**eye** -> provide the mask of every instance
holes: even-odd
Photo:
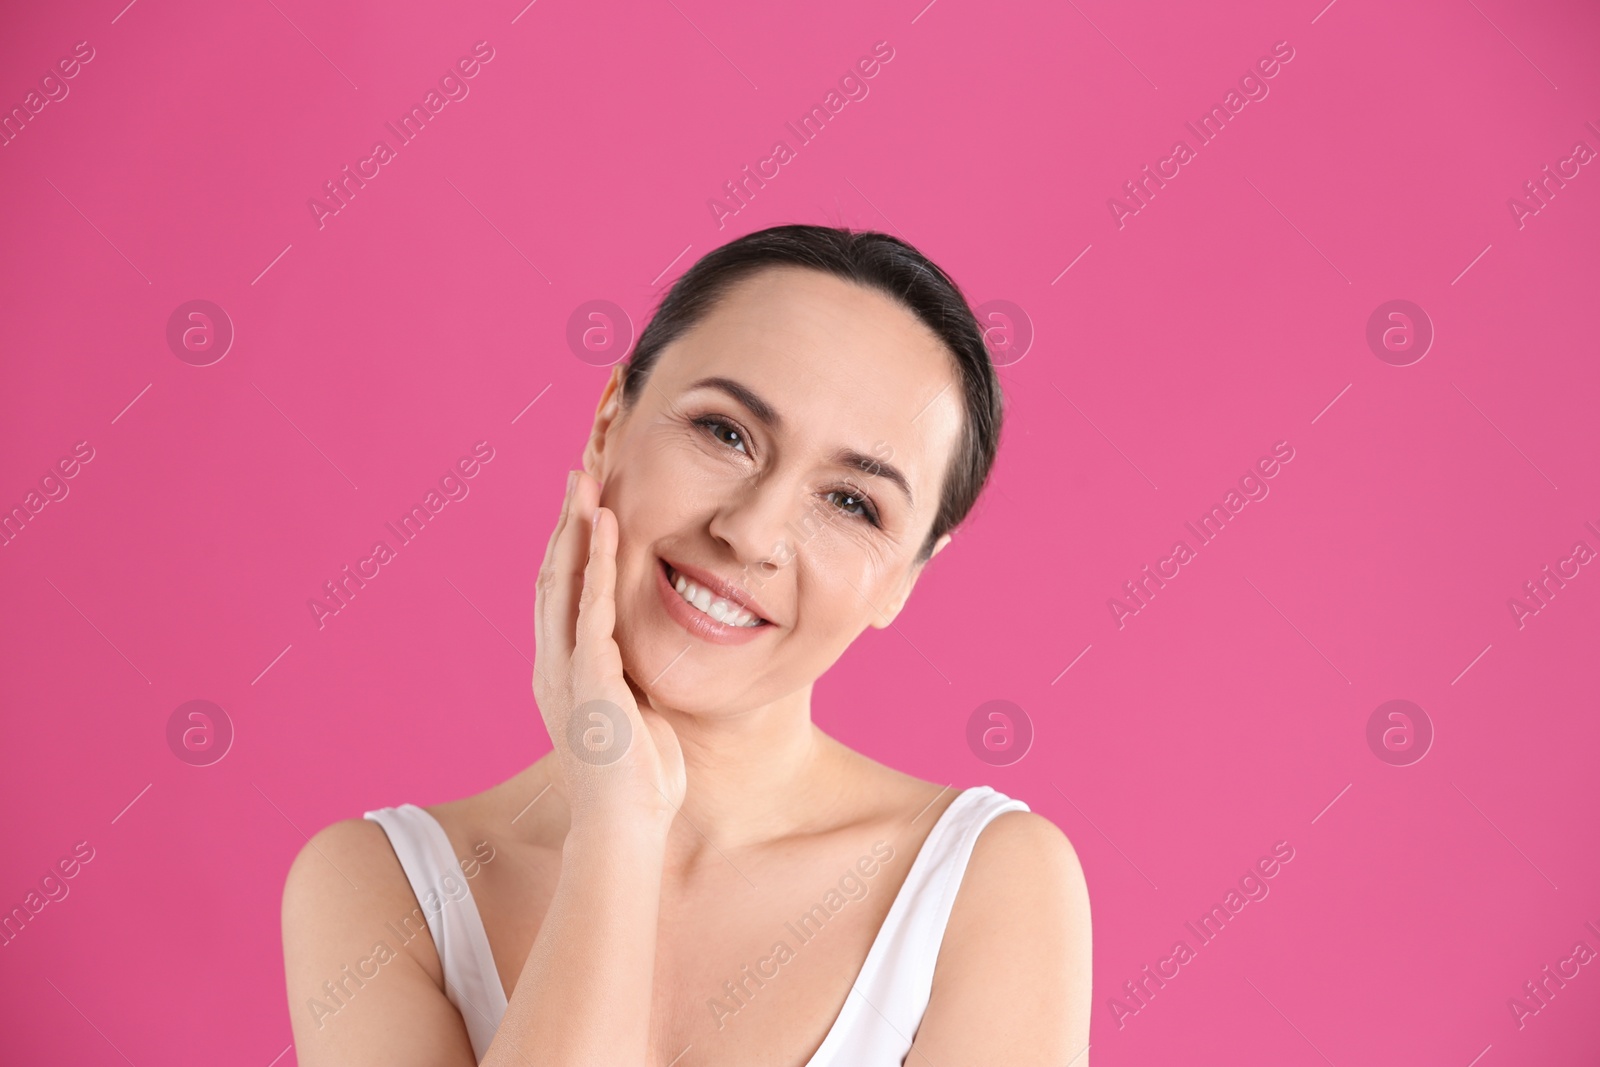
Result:
[[[826,495],[830,498],[842,498],[842,502],[836,503],[840,510],[864,519],[874,526],[881,526],[880,516],[869,497],[849,487],[844,487],[828,491]]]
[[[696,425],[714,439],[747,454],[746,438],[743,432],[737,425],[726,419],[716,416],[706,416],[693,421]]]

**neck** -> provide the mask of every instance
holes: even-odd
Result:
[[[686,796],[671,829],[668,844],[668,862],[673,866],[690,866],[707,854],[717,859],[717,853],[781,837],[815,821],[840,799],[845,749],[811,723],[809,685],[773,703],[732,715],[710,716],[641,703],[641,708],[661,715],[674,730],[683,754],[687,783]],[[539,805],[555,800],[550,816],[565,825],[570,819],[565,788],[551,753],[517,777],[530,779],[529,787],[518,787],[515,794],[533,796],[548,782],[550,792]]]
[[[659,710],[676,732],[683,753],[688,784],[685,799],[672,831],[675,842],[704,848],[708,839],[722,849],[778,838],[811,821],[836,791],[840,774],[838,745],[811,722],[809,686],[776,702],[735,715],[711,717],[672,710]]]

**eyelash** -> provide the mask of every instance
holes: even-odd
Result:
[[[881,527],[881,515],[869,496],[854,487],[848,484],[828,490],[829,495],[840,494],[854,498],[863,511],[853,512],[842,506],[840,510],[860,518],[876,527]],[[728,419],[718,416],[704,416],[693,420],[693,423],[714,440],[724,444],[729,444],[716,435],[718,429],[731,430],[739,436],[742,444],[748,444],[749,435],[737,424]]]

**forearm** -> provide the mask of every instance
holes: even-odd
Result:
[[[566,838],[557,888],[482,1067],[611,1067],[643,1063],[646,1057],[665,834],[649,826],[575,826]]]

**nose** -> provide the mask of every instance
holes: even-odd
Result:
[[[753,573],[766,577],[794,558],[799,549],[796,520],[805,510],[806,501],[802,486],[794,479],[775,477],[769,473],[764,479],[751,479],[728,487],[726,494],[714,509],[708,524],[708,533],[728,546],[737,563]]]

